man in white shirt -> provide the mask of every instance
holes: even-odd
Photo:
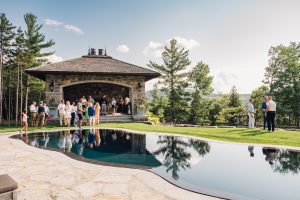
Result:
[[[272,133],[275,129],[275,121],[276,107],[276,103],[273,101],[271,96],[269,96],[267,104],[267,110],[266,108],[267,113],[267,117],[268,131],[270,132],[272,129]]]
[[[248,103],[247,106],[247,110],[249,118],[249,128],[254,128],[255,121],[255,117],[254,113],[255,115],[255,110],[253,104],[253,100],[254,99],[250,98]]]
[[[37,102],[33,101],[29,108],[30,110],[31,125],[31,126],[35,127],[33,126],[36,126],[37,120],[37,108],[36,103]]]

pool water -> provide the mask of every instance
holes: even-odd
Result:
[[[155,134],[134,134],[123,131],[99,129],[87,129],[85,130],[71,130],[58,132],[40,133],[29,134],[27,139],[21,138],[28,144],[39,148],[54,149],[70,155],[76,155],[77,158],[83,158],[82,160],[99,162],[101,164],[107,164],[146,169],[160,176],[166,180],[178,186],[191,191],[227,199],[238,199],[285,200],[300,200],[300,152],[292,150],[224,143],[207,142],[182,136],[171,136]]]

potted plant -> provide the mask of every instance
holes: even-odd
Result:
[[[141,101],[137,106],[137,115],[144,115],[145,113],[145,106]]]

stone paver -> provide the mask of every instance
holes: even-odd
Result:
[[[18,140],[8,138],[9,135],[0,135],[0,174],[8,174],[14,178],[19,184],[18,193],[18,199],[23,200],[73,200],[81,199],[98,200],[96,199],[115,200],[119,199],[126,200],[173,200],[177,199],[200,200],[210,200],[215,198],[190,192],[179,188],[165,181],[156,175],[142,170],[96,165],[78,161],[68,157],[61,153],[34,148]]]

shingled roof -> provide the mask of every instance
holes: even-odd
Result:
[[[26,72],[28,74],[36,77],[40,79],[45,80],[47,74],[92,74],[115,75],[124,75],[141,76],[145,76],[146,81],[160,76],[160,73],[155,71],[121,61],[113,58],[109,56],[93,56],[89,55],[87,56],[83,56],[79,58],[72,59],[64,61],[33,68],[27,69]]]

